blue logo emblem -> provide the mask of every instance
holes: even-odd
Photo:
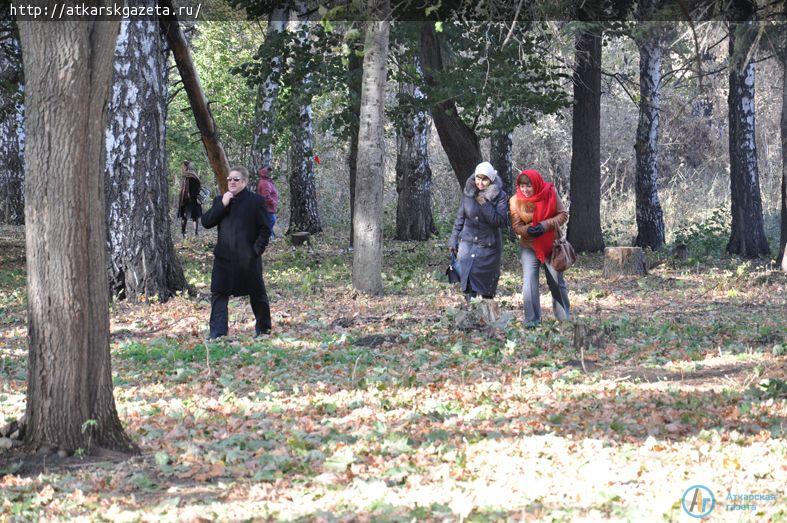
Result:
[[[707,487],[703,485],[693,485],[684,492],[681,503],[683,509],[690,517],[701,518],[707,517],[713,510],[716,503],[715,498],[711,490]]]

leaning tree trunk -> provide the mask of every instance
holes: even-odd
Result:
[[[255,114],[252,145],[251,150],[251,159],[250,172],[255,174],[260,167],[271,166],[273,145],[273,126],[275,119],[275,103],[279,89],[279,78],[281,74],[282,56],[277,56],[272,59],[270,72],[264,80],[258,87],[255,106]],[[273,10],[269,18],[267,38],[263,46],[270,46],[276,43],[277,38],[286,26],[288,11],[284,9],[279,8]]]
[[[310,90],[311,74],[307,72],[300,87],[301,94],[297,97],[297,121],[292,130],[292,139],[290,149],[290,171],[289,175],[290,197],[290,221],[287,234],[298,232],[308,232],[313,234],[322,231],[317,202],[312,140],[313,136],[313,125]],[[299,45],[305,45],[308,38],[308,28],[303,25],[309,22],[298,21],[292,24],[290,29],[298,32],[300,40]]]
[[[574,103],[572,119],[572,151],[570,181],[570,219],[567,233],[568,239],[577,251],[591,252],[603,250],[604,246],[601,228],[600,213],[600,118],[601,36],[599,32],[584,31],[577,36],[576,49],[576,69],[574,75]]]
[[[358,146],[358,138],[360,114],[361,89],[363,69],[363,62],[362,57],[358,53],[351,50],[348,61],[349,83],[349,94],[351,102],[351,118],[349,126],[350,139],[348,159],[350,202],[350,226],[349,245],[353,247],[354,235],[355,190],[357,174]],[[363,25],[356,22],[353,27],[360,26],[363,35]]]
[[[0,28],[7,33],[7,40],[0,48],[0,223],[19,225],[24,224],[24,171],[23,166],[24,136],[24,88],[21,53],[16,28],[14,22],[0,22]]]
[[[382,221],[384,174],[384,155],[383,144],[384,108],[388,45],[390,24],[387,20],[389,0],[377,0],[375,16],[369,18],[365,39],[358,158],[358,178],[356,186],[353,263],[352,273],[354,289],[364,293],[379,294],[383,293],[382,276]]]
[[[129,451],[134,446],[121,426],[113,395],[109,345],[109,294],[106,269],[106,231],[104,180],[104,139],[108,93],[112,77],[112,60],[120,22],[19,22],[26,82],[26,124],[28,133],[26,155],[26,243],[29,346],[26,443],[34,448],[45,444],[72,450],[98,447]]]
[[[108,270],[111,293],[121,299],[158,298],[165,302],[177,292],[187,288],[187,283],[172,243],[168,200],[169,190],[165,137],[167,85],[167,50],[158,23],[151,21],[124,21],[121,26],[114,57],[114,75],[108,107],[111,116],[106,132],[106,179],[109,264]]]
[[[751,32],[756,31],[751,21],[742,23],[731,23],[729,42],[730,66],[728,103],[729,113],[729,142],[732,222],[730,239],[727,246],[727,252],[747,257],[768,256],[770,252],[764,228],[757,159],[755,132],[755,66],[748,55],[751,44]],[[737,31],[742,32],[736,49]]]
[[[426,112],[417,112],[409,121],[409,126],[397,133],[396,189],[398,194],[396,220],[396,239],[426,241],[436,232],[431,209],[431,183],[432,175],[428,155],[429,123]],[[416,98],[424,98],[423,94],[416,85],[401,82],[400,91]],[[416,61],[416,67],[420,72],[420,67]]]
[[[220,193],[228,192],[228,185],[227,178],[230,168],[228,159],[219,139],[217,126],[212,114],[207,98],[202,90],[198,74],[192,59],[188,44],[176,16],[159,18],[161,27],[173,56],[183,84],[209,162],[214,173],[216,183]],[[161,0],[159,6],[168,8],[170,12],[177,12],[171,0]]]
[[[457,107],[452,98],[435,104],[432,108],[433,121],[442,145],[457,179],[461,190],[469,176],[473,175],[476,166],[482,161],[482,157],[478,138],[474,130],[465,124],[459,115]],[[419,57],[424,70],[424,76],[427,84],[434,85],[436,81],[433,75],[443,70],[442,57],[438,38],[434,28],[434,22],[422,22],[420,38]]]
[[[782,54],[781,59],[783,71],[782,100],[782,108],[780,124],[781,136],[782,168],[781,199],[780,254],[779,260],[782,270],[787,272],[787,43],[785,43],[782,49]]]
[[[635,185],[637,234],[634,245],[657,250],[663,246],[665,239],[665,232],[663,214],[658,193],[658,150],[661,77],[660,74],[661,50],[657,35],[650,31],[639,44],[640,97],[639,108],[639,117],[635,145],[636,167],[636,181]],[[656,0],[648,0],[640,8],[640,27],[646,30],[650,28],[647,20],[649,13],[653,12]]]

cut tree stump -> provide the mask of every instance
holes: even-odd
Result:
[[[603,271],[603,277],[617,276],[622,275],[643,275],[647,274],[647,269],[644,251],[639,247],[607,247],[605,250],[605,255]]]
[[[306,232],[295,232],[290,235],[290,239],[293,246],[299,246],[305,243],[310,244],[310,233]]]

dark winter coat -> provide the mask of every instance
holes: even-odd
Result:
[[[214,252],[214,262],[211,280],[211,292],[236,296],[257,295],[263,291],[261,255],[267,246],[271,232],[271,220],[262,197],[251,192],[246,188],[233,198],[227,208],[223,205],[221,196],[216,197],[211,208],[202,217],[202,224],[207,229],[218,225],[218,237]]]
[[[477,200],[478,191],[475,185],[475,176],[470,176],[466,183],[457,213],[453,232],[448,245],[458,250],[457,256],[460,268],[461,288],[464,292],[468,287],[481,295],[494,295],[500,274],[500,266],[502,250],[501,228],[507,227],[508,219],[508,202],[499,177],[483,191],[484,203],[480,205]]]
[[[178,217],[189,219],[196,221],[202,216],[202,208],[199,199],[199,195],[201,188],[201,183],[196,175],[188,174],[182,181],[182,186],[179,200]]]

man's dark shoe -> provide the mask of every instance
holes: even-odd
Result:
[[[265,330],[259,331],[257,331],[253,337],[258,338],[270,336],[271,332],[270,328]]]
[[[216,334],[218,335],[210,334],[207,339],[210,340],[216,340],[225,336],[227,335],[225,334]]]

